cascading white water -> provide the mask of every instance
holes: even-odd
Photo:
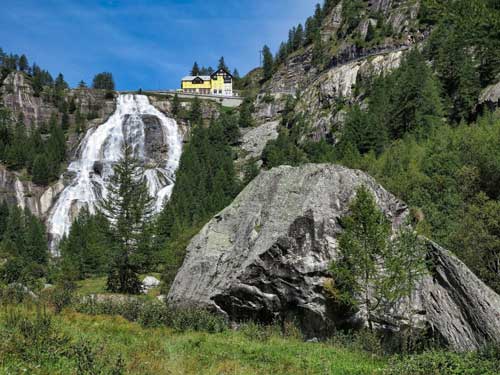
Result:
[[[147,96],[126,94],[118,97],[116,110],[106,123],[88,130],[78,150],[78,157],[68,166],[68,174],[73,176],[70,184],[63,190],[49,213],[48,224],[48,231],[51,238],[51,250],[54,255],[58,255],[57,244],[62,237],[68,233],[73,220],[81,208],[87,207],[91,212],[95,212],[96,203],[107,195],[106,184],[113,172],[113,166],[121,158],[125,139],[132,148],[136,157],[143,161],[146,167],[145,174],[148,184],[150,195],[155,198],[155,208],[158,213],[161,209],[163,204],[170,196],[175,180],[175,172],[178,167],[182,151],[182,136],[175,120],[167,117],[148,102]],[[146,155],[146,125],[144,120],[145,116],[155,116],[161,124],[162,145],[167,147],[167,155],[160,165],[147,165],[159,163],[151,163],[150,155]]]

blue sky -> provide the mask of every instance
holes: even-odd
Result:
[[[0,0],[0,45],[6,52],[25,53],[28,58],[55,75],[61,71],[72,87],[82,79],[89,83],[96,72],[111,71],[114,75],[118,90],[137,89],[177,88],[179,79],[189,71],[195,60],[201,65],[215,65],[222,54],[230,68],[236,67],[242,74],[259,65],[259,51],[266,42],[274,52],[281,41],[287,38],[288,29],[304,20],[313,13],[316,0],[146,0],[139,1],[93,0]]]

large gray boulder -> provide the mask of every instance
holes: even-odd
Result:
[[[366,324],[363,306],[354,316],[342,316],[326,287],[331,279],[328,269],[337,252],[337,239],[342,230],[339,219],[346,214],[350,203],[360,185],[365,185],[374,195],[378,204],[395,229],[403,223],[408,215],[407,206],[381,187],[374,179],[362,172],[333,165],[310,165],[294,168],[283,166],[262,173],[242,191],[232,204],[213,218],[189,244],[185,260],[171,288],[168,298],[169,303],[178,306],[195,306],[211,308],[234,321],[255,320],[265,323],[287,319],[295,319],[308,337],[325,335],[331,327],[349,324],[353,325]],[[428,241],[429,257],[433,262],[432,271],[416,287],[412,297],[385,311],[379,312],[376,319],[378,328],[395,332],[405,328],[411,319],[412,324],[432,333],[454,348],[460,350],[475,349],[491,339],[497,340],[500,335],[500,297],[484,284],[461,262],[449,252]]]

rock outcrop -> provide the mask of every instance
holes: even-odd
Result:
[[[13,114],[15,119],[18,120],[22,117],[25,124],[28,128],[39,126],[44,123],[48,123],[52,115],[59,113],[59,109],[55,106],[53,101],[43,92],[36,96],[32,85],[31,78],[23,72],[15,71],[8,75],[0,86],[0,96],[4,106],[10,110]],[[97,119],[90,126],[101,123],[114,112],[115,104],[113,97],[109,98],[105,90],[77,89],[73,90],[66,90],[65,96],[67,103],[74,102],[75,106],[75,111],[78,110],[82,116]],[[70,119],[74,122],[74,117]]]
[[[493,84],[485,88],[481,93],[479,99],[479,105],[484,105],[488,108],[492,110],[496,108],[500,107],[500,81],[495,84]]]
[[[40,187],[25,179],[22,179],[18,173],[7,170],[4,166],[0,165],[0,201],[4,201],[10,204],[15,204],[22,208],[29,208],[32,213],[39,217],[44,217],[48,212],[55,198],[63,189],[63,185],[61,181],[55,183],[48,187]]]
[[[17,120],[22,115],[24,122],[28,128],[35,126],[40,123],[48,123],[52,114],[57,112],[57,108],[50,102],[44,101],[42,97],[36,97],[30,80],[27,75],[21,72],[11,72],[5,79],[2,86],[0,84],[0,96],[4,104],[14,115]]]
[[[241,143],[240,148],[242,152],[242,157],[244,160],[255,159],[260,159],[262,153],[268,141],[274,140],[278,138],[279,121],[272,121],[265,123],[258,127],[245,130],[247,129],[242,130],[242,136],[240,142]]]
[[[241,192],[232,204],[213,218],[189,244],[185,261],[174,282],[168,296],[169,303],[179,306],[193,305],[211,308],[233,321],[256,320],[266,323],[292,318],[297,321],[307,336],[321,336],[340,323],[335,304],[325,287],[332,278],[327,269],[337,253],[337,239],[342,230],[339,219],[345,215],[358,187],[363,184],[375,195],[377,204],[392,223],[393,229],[399,227],[408,215],[407,207],[363,172],[332,165],[307,165],[295,168],[284,166],[263,172]],[[377,327],[397,331],[404,328],[410,318],[421,328],[430,331],[455,349],[464,350],[476,348],[491,339],[498,340],[500,336],[500,297],[485,285],[461,262],[450,253],[434,244],[429,243],[429,255],[434,264],[431,271],[415,289],[411,301],[402,301],[400,306],[379,316]],[[363,322],[363,308],[355,315],[341,322]]]

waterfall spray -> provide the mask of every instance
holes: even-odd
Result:
[[[175,172],[178,167],[182,150],[182,136],[175,120],[167,117],[148,102],[147,96],[126,94],[118,96],[117,107],[114,113],[104,124],[88,130],[78,150],[76,159],[72,161],[67,170],[67,175],[71,176],[71,181],[60,194],[49,214],[48,222],[48,230],[51,241],[50,246],[53,255],[59,255],[58,243],[63,236],[69,232],[72,222],[82,208],[87,207],[91,213],[95,213],[96,205],[107,193],[106,185],[113,172],[113,166],[121,157],[125,141],[131,146],[136,157],[145,163],[145,176],[147,180],[150,195],[155,198],[155,209],[159,213],[165,201],[170,197],[175,181]],[[166,159],[151,167],[147,162],[152,158],[146,153],[146,125],[144,120],[145,116],[155,116],[161,124],[162,145],[167,147]]]

